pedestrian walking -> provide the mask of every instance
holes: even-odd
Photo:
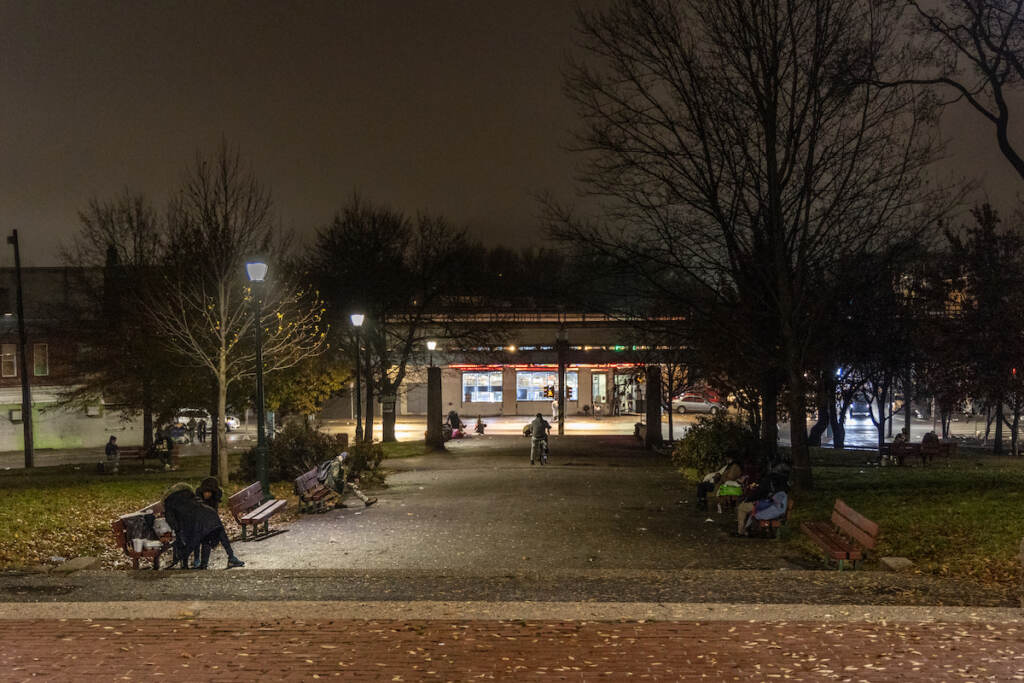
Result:
[[[200,443],[205,443],[207,434],[207,424],[205,419],[199,419],[197,426],[197,431],[198,439]]]

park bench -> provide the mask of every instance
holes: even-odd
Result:
[[[903,443],[893,442],[891,445],[892,459],[896,464],[901,466],[905,464],[907,458],[914,458],[921,457],[921,443]]]
[[[830,521],[803,522],[802,529],[812,540],[824,550],[827,561],[836,560],[839,571],[844,569],[846,562],[853,562],[854,568],[866,557],[867,551],[875,548],[879,531],[878,525],[851,508],[840,499],[836,499]]]
[[[787,523],[788,516],[793,508],[794,504],[793,499],[791,495],[787,495],[786,510],[782,516],[774,519],[753,519],[751,527],[752,529],[769,538],[777,538],[778,530]]]
[[[153,570],[159,569],[159,557],[171,544],[166,542],[162,543],[160,548],[150,548],[137,551],[133,548],[132,538],[129,538],[126,526],[126,519],[132,517],[142,517],[148,514],[152,514],[156,517],[163,517],[163,502],[156,502],[143,509],[120,517],[111,524],[116,546],[117,544],[133,562],[133,569],[139,569],[139,559],[147,559],[151,561]]]
[[[314,468],[295,479],[295,491],[299,499],[299,511],[308,513],[315,512],[324,512],[329,501],[336,495],[336,491],[325,486],[318,478],[318,468]]]
[[[272,499],[264,500],[264,493],[260,482],[255,482],[229,497],[229,508],[234,518],[241,528],[242,533],[241,540],[247,541],[246,527],[253,526],[252,540],[259,540],[282,532],[282,529],[271,533],[269,529],[269,518],[286,507],[287,501]],[[259,524],[263,524],[263,531],[261,535],[259,528]]]

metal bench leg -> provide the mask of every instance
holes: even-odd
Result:
[[[242,523],[241,528],[241,533],[242,531],[241,539],[242,541],[246,541],[246,525]]]
[[[264,523],[264,535],[268,535],[269,533],[269,520],[265,520]]]

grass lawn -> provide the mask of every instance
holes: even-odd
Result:
[[[109,566],[124,565],[127,559],[114,545],[110,523],[120,515],[131,512],[159,499],[169,486],[182,480],[196,487],[208,473],[209,459],[204,457],[181,458],[179,470],[165,472],[151,459],[146,467],[136,461],[123,461],[119,475],[98,474],[90,465],[66,465],[28,470],[13,470],[0,472],[0,568],[18,567],[47,562],[50,557],[98,556]],[[274,483],[271,488],[276,497],[292,496],[292,482]],[[235,526],[224,501],[221,513],[230,534]],[[250,482],[233,482],[226,492],[229,496]],[[238,465],[238,455],[231,455],[232,470]],[[295,505],[289,508],[294,515]]]
[[[123,460],[120,475],[98,474],[91,465],[66,465],[25,470],[0,471],[0,569],[49,563],[49,557],[97,556],[102,558],[106,567],[127,566],[130,562],[113,544],[110,523],[119,516],[139,509],[159,499],[170,485],[183,480],[194,487],[208,474],[209,459],[201,456],[181,458],[178,471],[164,472],[154,460],[149,460],[145,467],[137,461]],[[297,500],[293,494],[292,482],[276,482],[270,486],[275,498],[291,498],[288,509],[275,517],[275,521],[287,521],[297,515]],[[384,444],[386,458],[410,457],[424,454],[425,448],[421,441]],[[221,515],[230,536],[237,534],[237,528],[224,501],[221,508]],[[233,481],[226,492],[225,498],[249,483]],[[234,453],[230,458],[231,470],[236,471],[240,456]]]
[[[841,454],[831,451],[814,454],[814,490],[794,493],[794,506],[785,540],[813,556],[822,557],[821,551],[799,530],[799,521],[828,519],[837,497],[881,526],[877,556],[903,556],[912,560],[919,571],[957,577],[971,577],[985,582],[1014,583],[1019,575],[1019,549],[1024,530],[1024,459],[967,455],[948,463],[936,462],[924,467],[880,467],[864,465],[865,453],[850,451]],[[829,465],[817,465],[827,457]]]

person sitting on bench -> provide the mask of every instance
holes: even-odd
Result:
[[[732,481],[737,479],[742,475],[742,470],[738,462],[734,460],[718,470],[707,474],[697,485],[696,496],[697,494],[697,509],[704,511],[708,510],[707,498],[708,494],[716,490],[720,483],[727,481]]]
[[[366,508],[377,502],[377,498],[366,496],[359,488],[354,481],[349,481],[351,464],[348,452],[343,452],[337,456],[320,464],[318,468],[318,480],[327,487],[336,491],[339,497],[335,507],[341,508],[346,507],[343,500],[347,490],[351,490],[363,503]]]

